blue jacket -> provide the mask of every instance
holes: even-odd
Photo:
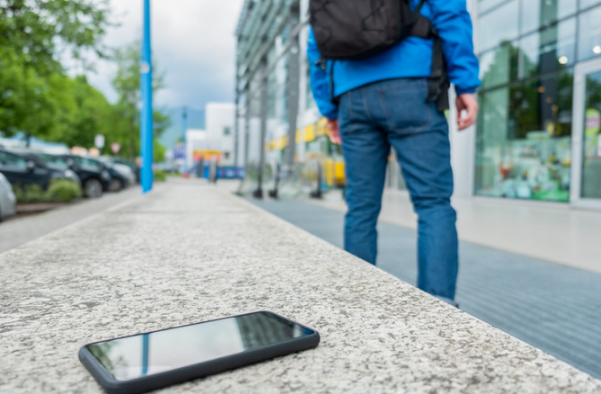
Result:
[[[338,96],[358,87],[381,80],[408,77],[428,77],[431,73],[432,48],[433,40],[415,37],[407,37],[403,41],[383,52],[363,60],[335,60],[333,72],[334,96]],[[474,54],[471,19],[466,7],[466,0],[426,0],[420,13],[431,20],[442,41],[443,52],[447,63],[447,71],[450,81],[455,85],[456,94],[474,93],[480,84],[478,59]],[[316,64],[321,58],[312,29],[309,33],[307,54],[310,66],[311,89],[321,114],[329,119],[336,119],[338,115],[338,107],[331,101],[330,84],[330,72],[333,62],[327,61],[327,72]]]

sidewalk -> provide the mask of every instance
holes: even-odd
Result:
[[[469,242],[590,271],[601,273],[601,249],[599,245],[601,233],[601,212],[571,209],[567,206],[561,204],[520,201],[480,198],[455,198],[452,202],[458,213],[458,228],[460,240]],[[417,217],[413,212],[407,192],[387,189],[384,195],[382,212],[380,218],[382,222],[398,225],[416,230]],[[312,203],[346,213],[346,205],[338,192],[333,192],[327,200],[311,200]]]
[[[22,218],[7,221],[0,224],[0,254],[14,248],[43,236],[102,211],[109,208],[119,205],[141,194],[140,188],[136,186],[122,191],[118,193],[105,193],[100,199],[83,199],[82,201],[46,212]]]

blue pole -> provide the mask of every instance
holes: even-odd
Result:
[[[142,337],[142,376],[144,376],[148,374],[149,361],[149,334],[143,334]]]
[[[185,174],[188,170],[187,165],[187,151],[186,142],[187,122],[187,108],[183,106],[182,119],[183,132],[182,139],[182,143],[184,147],[184,153],[185,151],[184,160],[184,164],[183,168]]]
[[[142,192],[146,193],[153,189],[153,172],[152,168],[153,162],[153,115],[152,92],[152,71],[151,48],[150,0],[144,0],[144,20],[142,50],[141,67],[141,95],[142,99],[141,122],[141,154],[142,158],[141,179]]]

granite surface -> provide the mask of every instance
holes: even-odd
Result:
[[[79,347],[89,342],[259,310],[272,310],[319,330],[322,339],[319,348],[162,390],[168,392],[285,393],[289,392],[376,393],[601,393],[601,382],[548,355],[428,295],[370,265],[217,188],[190,182],[169,184],[162,189],[0,255],[0,393],[77,392],[100,392],[100,388],[76,358]]]

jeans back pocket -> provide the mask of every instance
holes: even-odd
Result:
[[[432,126],[433,122],[435,108],[433,107],[433,103],[427,102],[427,80],[423,79],[409,80],[408,79],[391,81],[378,87],[378,96],[386,122],[388,128],[390,132],[403,133],[416,133],[427,130]]]

